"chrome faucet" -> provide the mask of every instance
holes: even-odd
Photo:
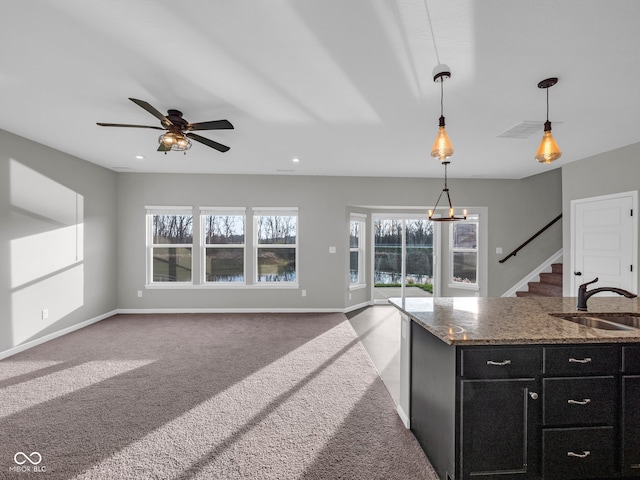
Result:
[[[593,295],[600,292],[606,292],[604,291],[613,292],[622,295],[628,298],[633,298],[637,297],[637,295],[623,289],[618,288],[614,287],[604,287],[596,288],[587,292],[587,286],[591,284],[595,283],[599,280],[597,276],[595,279],[589,282],[584,283],[579,286],[577,306],[577,311],[587,311],[587,300]]]

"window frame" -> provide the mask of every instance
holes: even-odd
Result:
[[[253,259],[253,286],[261,288],[298,288],[300,275],[299,254],[300,216],[298,207],[255,207],[252,209],[253,217],[253,247],[252,251]],[[276,249],[294,249],[295,277],[295,281],[259,281],[259,251],[261,248]],[[296,228],[295,243],[277,244],[259,244],[259,235],[258,218],[264,216],[269,216],[296,217]]]
[[[364,288],[366,288],[365,260],[366,256],[366,215],[362,214],[352,213],[349,220],[348,239],[349,257],[348,264],[349,290],[354,290]],[[351,253],[358,253],[358,277],[356,282],[352,283],[351,280]],[[357,223],[360,225],[358,235],[358,247],[351,247],[351,228],[353,223]]]
[[[161,286],[167,288],[175,287],[180,288],[194,285],[194,239],[193,206],[146,206],[146,286]],[[190,249],[191,255],[190,267],[191,277],[190,281],[154,281],[153,260],[153,253],[155,248],[186,248]],[[191,216],[191,243],[172,243],[170,244],[154,243],[153,224],[153,217],[158,215],[171,216]]]
[[[449,270],[448,287],[455,288],[480,291],[480,228],[480,214],[469,214],[465,220],[450,222],[449,227]],[[475,283],[458,282],[454,280],[454,253],[475,253],[476,257],[475,267],[476,277]],[[455,247],[454,236],[454,227],[462,224],[476,224],[476,230],[475,234],[476,240],[476,244],[475,248],[471,248]]]
[[[245,207],[200,207],[200,281],[201,285],[209,287],[241,287],[247,285],[247,218]],[[219,248],[242,249],[243,267],[242,272],[243,278],[242,282],[224,281],[207,281],[207,249]],[[208,244],[206,238],[206,217],[210,216],[237,216],[243,218],[243,231],[244,243],[214,244]]]

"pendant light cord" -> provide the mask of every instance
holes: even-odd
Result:
[[[547,108],[546,115],[546,120],[548,123],[549,119],[549,88],[546,88],[547,97],[546,100],[546,110]]]
[[[430,29],[435,51],[436,56],[438,64],[440,64],[440,61],[438,51],[436,44],[435,36],[432,24],[429,10],[427,2],[427,0],[424,0],[424,2],[427,14]]]

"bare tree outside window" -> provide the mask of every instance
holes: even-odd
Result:
[[[297,251],[297,227],[298,219],[297,215],[256,215],[256,262],[257,266],[256,273],[256,282],[297,282],[297,267],[296,263]]]
[[[466,222],[454,223],[451,226],[452,272],[452,282],[457,283],[473,285],[477,284],[478,252],[478,220]]]
[[[204,256],[205,268],[205,282],[244,282],[245,232],[245,215],[222,215],[204,215],[204,232],[205,252]]]
[[[151,250],[151,276],[152,282],[190,282],[192,278],[193,215],[152,215]]]

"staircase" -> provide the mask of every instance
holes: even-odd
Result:
[[[517,297],[535,296],[558,297],[562,297],[563,289],[562,285],[563,281],[563,265],[560,263],[555,263],[551,265],[552,271],[549,273],[539,273],[539,282],[528,282],[528,290],[515,292]]]

